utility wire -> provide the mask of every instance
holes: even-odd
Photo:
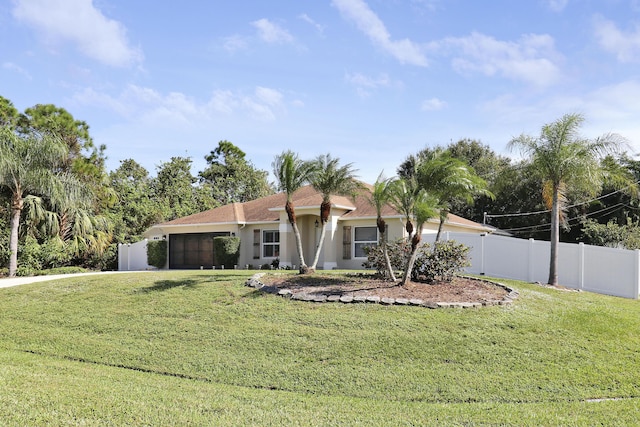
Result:
[[[533,215],[547,213],[551,212],[551,210],[543,210],[541,211],[526,212],[520,213],[498,214],[485,214],[484,217],[488,219],[489,218],[513,217]],[[633,185],[630,185],[622,189],[617,190],[590,200],[563,207],[563,209],[566,209],[584,205],[610,196],[623,191],[631,187]]]
[[[613,212],[618,209],[622,207],[627,207],[629,206],[623,203],[619,203],[614,205],[606,207],[600,210],[576,217],[570,218],[565,221],[569,223],[574,222],[580,220],[585,217],[595,216],[595,215],[609,211]],[[518,227],[509,229],[500,229],[507,232],[523,232],[531,230],[540,231],[546,231],[551,230],[546,228],[541,230],[537,230],[541,227],[550,227],[552,223],[545,223],[531,226]]]

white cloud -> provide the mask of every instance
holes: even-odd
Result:
[[[192,126],[224,116],[237,115],[252,118],[261,121],[273,121],[286,112],[283,101],[283,95],[277,90],[264,87],[256,87],[253,94],[246,94],[229,90],[218,90],[213,92],[210,99],[204,102],[200,102],[180,92],[171,92],[167,94],[163,94],[153,89],[134,85],[130,85],[116,97],[88,88],[76,93],[73,99],[79,104],[107,109],[132,121],[142,122],[146,124],[159,127]]]
[[[356,87],[356,91],[361,98],[366,98],[371,96],[373,90],[388,87],[402,87],[402,82],[393,82],[388,75],[383,73],[376,77],[372,77],[359,73],[347,73],[344,80]]]
[[[429,98],[431,99],[424,100],[421,105],[421,109],[424,111],[436,111],[441,110],[447,106],[447,103],[437,98]]]
[[[264,18],[251,23],[258,31],[259,37],[265,42],[271,44],[285,44],[294,42],[294,37],[289,32],[267,19]]]
[[[518,42],[511,42],[501,41],[489,36],[474,32],[469,37],[449,38],[430,44],[433,49],[453,50],[452,67],[461,74],[478,72],[488,76],[500,75],[515,80],[519,80],[543,87],[554,83],[560,78],[560,71],[555,62],[559,61],[561,57],[554,47],[554,41],[551,36],[531,34],[522,36]]]
[[[274,89],[267,88],[263,87],[257,87],[255,91],[256,98],[260,101],[267,105],[274,106],[278,106],[282,105],[282,99],[283,97],[281,93]]]
[[[347,73],[344,78],[349,82],[357,86],[361,86],[371,88],[384,87],[390,85],[390,80],[387,74],[380,74],[377,78],[373,78],[360,73],[351,74]]]
[[[76,45],[77,49],[83,54],[107,65],[117,67],[124,67],[142,62],[142,54],[140,50],[130,46],[126,36],[126,28],[119,22],[105,17],[99,10],[94,7],[92,0],[14,0],[13,16],[18,20],[38,30],[43,36],[47,44],[55,45],[61,42],[70,42]]]
[[[319,24],[316,22],[305,13],[299,15],[299,18],[306,22],[315,28],[318,33],[322,35],[324,31],[324,26]]]
[[[552,11],[557,12],[562,12],[566,7],[569,1],[570,0],[546,0],[547,5]]]
[[[600,16],[594,17],[594,26],[595,36],[602,48],[606,51],[615,55],[619,62],[636,62],[640,53],[640,27],[636,26],[635,30],[624,33],[617,27],[615,23]]]
[[[248,43],[246,39],[239,35],[232,35],[234,36],[225,37],[223,40],[223,48],[229,52],[233,52],[246,49],[248,47]]]
[[[375,14],[363,0],[333,0],[332,3],[340,12],[345,18],[354,22],[360,31],[367,35],[374,44],[394,57],[403,64],[408,64],[420,66],[427,66],[428,62],[421,48],[409,39],[393,40],[381,19]]]
[[[30,73],[26,70],[14,63],[10,62],[5,62],[2,64],[2,68],[16,72],[16,73],[20,74],[28,80],[32,80],[32,77]]]

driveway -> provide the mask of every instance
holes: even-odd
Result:
[[[112,274],[127,273],[127,271],[107,271],[103,272],[92,272],[86,273],[64,274],[55,275],[39,276],[24,277],[4,278],[0,279],[0,288],[4,288],[16,286],[26,284],[67,278],[74,277],[94,275],[107,274]]]

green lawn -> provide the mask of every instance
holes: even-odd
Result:
[[[252,271],[184,271],[89,276],[0,289],[0,425],[305,425],[632,425],[640,423],[640,302],[588,293],[562,292],[514,281],[502,281],[521,293],[513,305],[464,310],[357,304],[319,304],[291,301],[243,286]]]

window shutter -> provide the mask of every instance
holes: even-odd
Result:
[[[343,229],[343,259],[351,259],[351,226],[344,226]]]
[[[253,259],[259,259],[260,257],[260,242],[261,230],[257,229],[256,228],[253,232]]]

